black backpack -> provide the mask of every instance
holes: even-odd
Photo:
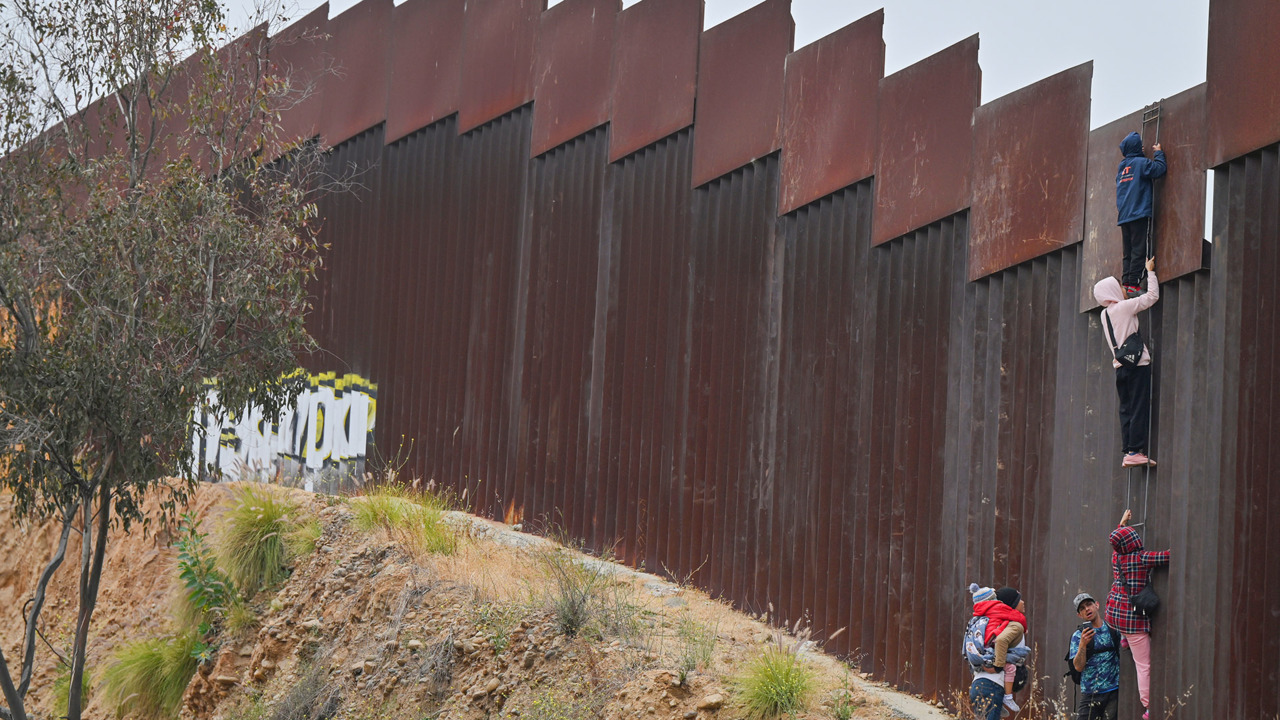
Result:
[[[1118,344],[1116,339],[1115,332],[1108,313],[1103,309],[1102,314],[1106,322],[1114,357],[1122,366],[1131,367],[1137,367],[1143,355],[1144,344],[1139,331],[1135,331],[1126,338],[1123,344]]]
[[[1096,635],[1086,647],[1086,657],[1101,653],[1115,652],[1119,653],[1121,634],[1109,625],[1107,627],[1112,640],[1111,648],[1102,648],[1098,647]],[[1064,658],[1068,666],[1068,670],[1062,675],[1065,677],[1070,677],[1074,684],[1080,685],[1082,672],[1077,670],[1074,665],[1072,656],[1069,652]]]

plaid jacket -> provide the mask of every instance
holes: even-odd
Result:
[[[1133,528],[1121,526],[1110,534],[1110,541],[1114,551],[1112,560],[1113,582],[1107,600],[1105,622],[1123,634],[1150,633],[1151,624],[1149,619],[1135,610],[1129,600],[1130,591],[1135,595],[1149,584],[1151,569],[1168,565],[1170,561],[1170,551],[1144,551],[1141,538]]]

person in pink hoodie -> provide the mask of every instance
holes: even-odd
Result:
[[[1136,341],[1129,343],[1128,339],[1139,331],[1138,313],[1151,307],[1159,298],[1158,282],[1155,273],[1154,258],[1146,260],[1147,278],[1147,291],[1138,297],[1127,299],[1119,281],[1113,277],[1104,278],[1095,284],[1094,297],[1103,307],[1101,322],[1107,345],[1111,348],[1116,376],[1124,456],[1121,467],[1131,467],[1157,464],[1147,454],[1151,390],[1151,353],[1139,335]]]

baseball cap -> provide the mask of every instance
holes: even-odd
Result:
[[[1074,606],[1077,611],[1079,611],[1081,605],[1087,601],[1092,601],[1096,602],[1095,598],[1087,592],[1081,592],[1074,598]]]

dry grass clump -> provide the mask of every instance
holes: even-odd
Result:
[[[260,591],[276,584],[288,576],[290,562],[319,536],[319,527],[287,490],[268,484],[242,483],[232,489],[231,503],[224,514],[218,540],[218,565],[246,598],[252,598]]]
[[[154,720],[176,717],[185,691],[197,668],[197,659],[193,656],[200,638],[193,632],[184,632],[175,635],[150,639],[123,645],[114,652],[103,675],[102,689],[108,705],[117,709],[117,714]]]
[[[784,648],[780,642],[768,646],[758,655],[749,662],[743,674],[734,680],[736,693],[748,718],[755,720],[763,720],[789,715],[794,716],[806,709],[815,685],[815,672],[800,656],[797,650]]]
[[[681,616],[676,627],[676,634],[680,644],[677,671],[682,686],[688,674],[700,668],[705,669],[711,667],[718,631],[717,626],[697,620],[691,613],[685,612]]]
[[[582,634],[593,636],[610,635],[628,639],[634,638],[641,632],[640,609],[632,601],[633,586],[628,582],[620,583],[615,581],[616,568],[606,559],[599,559],[582,554],[580,549],[567,540],[569,547],[551,546],[535,550],[533,554],[545,577],[544,601],[554,615],[558,629],[565,635],[572,637]]]
[[[453,554],[458,546],[458,534],[444,522],[444,514],[448,509],[448,503],[443,497],[429,491],[420,491],[392,485],[383,485],[362,496],[353,499],[351,506],[354,513],[356,527],[365,531],[382,530],[416,556]]]

